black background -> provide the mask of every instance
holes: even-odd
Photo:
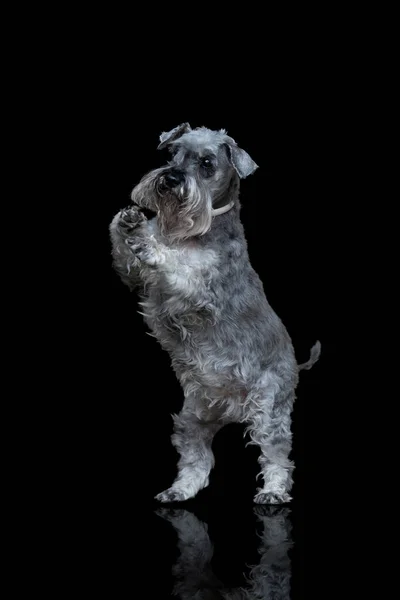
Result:
[[[372,367],[380,349],[361,342],[354,324],[358,318],[363,329],[379,329],[358,290],[363,268],[368,268],[368,292],[377,287],[364,252],[377,246],[374,227],[365,227],[369,200],[374,216],[379,214],[382,193],[367,194],[382,146],[370,147],[373,129],[381,130],[386,108],[377,108],[376,97],[387,98],[370,75],[387,62],[375,51],[381,44],[365,11],[338,10],[283,6],[280,17],[242,5],[230,6],[219,23],[214,5],[178,7],[178,15],[172,14],[172,5],[129,5],[130,14],[113,13],[108,5],[86,11],[61,8],[58,15],[35,8],[41,27],[28,20],[29,36],[21,29],[11,45],[5,61],[14,74],[15,116],[4,114],[14,132],[16,152],[32,166],[21,167],[28,181],[10,195],[15,212],[7,225],[13,238],[8,247],[9,263],[23,286],[23,308],[9,325],[15,334],[8,350],[19,362],[10,387],[23,401],[12,402],[17,417],[4,425],[17,433],[9,454],[20,454],[21,419],[25,421],[22,467],[28,475],[15,468],[15,478],[24,482],[21,512],[37,530],[23,547],[41,566],[34,571],[41,583],[90,591],[127,591],[132,596],[169,598],[173,579],[170,571],[178,553],[173,529],[155,515],[154,495],[171,484],[176,472],[177,455],[171,445],[172,413],[180,410],[183,395],[164,352],[146,332],[134,298],[112,270],[108,228],[114,214],[129,203],[130,191],[146,171],[163,163],[166,156],[156,150],[160,134],[187,120],[194,127],[225,128],[260,166],[241,186],[242,217],[252,263],[260,276],[270,303],[286,325],[300,362],[308,359],[310,347],[319,339],[322,345],[321,359],[310,371],[302,372],[293,414],[293,458],[296,464],[291,512],[294,546],[292,561],[294,598],[342,597],[353,575],[353,587],[370,580],[364,562],[355,576],[354,559],[362,544],[354,525],[357,517],[364,533],[377,528],[373,518],[382,493],[362,471],[380,472],[381,464],[370,470],[374,453],[360,442],[368,398],[359,391],[360,381],[382,378]],[[213,568],[227,586],[242,584],[247,565],[257,563],[258,527],[251,504],[256,486],[258,449],[244,444],[242,427],[232,425],[219,432],[213,445],[216,461],[209,487],[184,505],[207,523],[214,546]],[[373,400],[373,433],[386,429],[387,421]],[[16,236],[22,241],[23,258],[12,255]],[[362,349],[369,355],[360,375],[357,369]],[[375,562],[379,553],[369,540],[365,548]],[[43,539],[49,556],[44,560],[38,549]],[[11,62],[22,49],[19,68]],[[32,279],[24,272],[26,263],[33,268]],[[37,217],[37,226],[28,224],[28,217]]]
[[[87,200],[90,214],[96,213],[88,222],[93,240],[82,285],[88,292],[76,298],[85,308],[81,340],[84,358],[79,364],[86,385],[84,402],[74,402],[78,417],[74,430],[77,434],[79,488],[89,493],[91,514],[112,512],[119,526],[128,518],[130,535],[143,522],[144,528],[134,546],[154,558],[153,539],[157,539],[160,597],[171,586],[170,571],[175,555],[173,530],[153,515],[154,495],[169,486],[175,477],[177,456],[169,440],[172,432],[171,413],[179,412],[182,404],[182,391],[170,367],[169,357],[146,331],[134,297],[112,271],[108,227],[114,213],[128,204],[131,190],[145,172],[164,163],[166,155],[156,150],[159,134],[187,120],[193,127],[225,128],[260,166],[256,173],[241,183],[242,216],[252,264],[262,279],[268,300],[287,326],[300,362],[308,359],[310,347],[319,339],[322,345],[321,359],[313,369],[301,374],[293,416],[293,458],[296,464],[292,509],[295,543],[293,558],[293,597],[301,597],[304,572],[304,528],[310,536],[311,525],[335,495],[339,447],[332,458],[331,438],[338,415],[336,370],[345,333],[343,322],[343,241],[346,234],[342,216],[347,197],[349,165],[342,150],[343,113],[332,109],[332,103],[305,93],[268,94],[255,89],[245,101],[232,106],[222,85],[216,93],[219,100],[217,108],[198,99],[194,106],[181,99],[179,106],[136,95],[133,85],[116,89],[108,101],[88,107],[87,156],[84,171],[91,173]],[[257,561],[257,529],[252,512],[252,498],[256,489],[258,448],[244,445],[243,427],[232,425],[219,432],[213,444],[216,461],[209,487],[185,505],[207,519],[216,546],[214,566],[228,585],[242,584],[241,574],[247,565]],[[314,518],[307,521],[307,510]]]
[[[182,393],[170,366],[169,357],[153,339],[145,334],[146,329],[137,311],[136,298],[120,281],[112,269],[108,226],[114,214],[128,204],[131,190],[145,172],[164,163],[167,155],[156,150],[159,134],[187,120],[194,127],[224,128],[257,162],[259,169],[241,184],[242,218],[246,232],[251,262],[262,279],[269,302],[282,319],[292,337],[298,360],[306,361],[311,347],[318,338],[322,345],[321,360],[311,371],[302,373],[293,417],[294,455],[297,464],[295,497],[305,493],[303,470],[307,446],[312,450],[312,442],[332,407],[335,384],[332,378],[343,327],[343,292],[341,288],[344,229],[340,204],[345,202],[347,165],[340,150],[343,114],[330,112],[331,106],[319,105],[309,99],[273,96],[272,100],[253,91],[246,105],[224,107],[222,86],[220,91],[221,103],[216,109],[201,104],[174,107],[172,102],[158,106],[147,116],[144,104],[155,100],[130,96],[129,87],[115,92],[118,99],[97,111],[95,106],[87,122],[93,123],[93,112],[98,116],[99,127],[89,130],[90,166],[95,169],[89,205],[96,210],[93,263],[85,275],[85,283],[90,290],[87,318],[91,328],[88,352],[94,352],[93,395],[108,393],[109,401],[97,403],[93,419],[106,430],[102,450],[108,457],[110,473],[123,486],[121,472],[131,470],[133,456],[141,456],[134,466],[136,482],[147,480],[141,493],[149,498],[169,485],[174,473],[176,456],[169,442],[172,425],[170,414],[181,410]],[[257,471],[254,447],[245,451],[240,428],[232,426],[220,432],[215,441],[217,463],[208,493],[221,499],[239,495],[250,498],[255,490],[254,476]]]
[[[62,405],[62,422],[71,424],[67,450],[67,477],[64,491],[71,499],[88,531],[88,544],[98,546],[124,578],[133,569],[135,582],[143,569],[160,598],[169,596],[172,563],[177,554],[173,530],[154,515],[154,495],[171,485],[175,475],[177,455],[170,442],[172,415],[182,407],[182,392],[170,366],[169,357],[152,337],[148,337],[133,294],[122,284],[112,269],[108,226],[117,211],[130,203],[130,192],[145,172],[164,163],[167,155],[157,150],[160,133],[188,120],[192,127],[224,128],[259,165],[259,169],[241,184],[241,215],[247,237],[250,259],[263,283],[269,302],[284,322],[292,338],[299,363],[307,360],[314,341],[321,340],[322,356],[311,371],[302,372],[293,415],[293,459],[296,465],[291,518],[294,526],[293,597],[302,597],[304,573],[308,571],[307,593],[311,594],[314,563],[323,560],[316,545],[305,552],[305,539],[319,539],[319,518],[324,519],[339,490],[340,457],[344,451],[336,436],[340,414],[340,383],[336,376],[347,338],[345,305],[349,298],[346,276],[348,220],[344,218],[353,192],[352,176],[353,108],[343,97],[343,85],[336,89],[317,71],[310,74],[299,68],[274,80],[242,76],[239,95],[232,94],[232,80],[228,75],[210,89],[196,85],[196,79],[172,81],[170,87],[160,84],[161,71],[151,79],[137,72],[114,71],[113,66],[95,64],[85,71],[71,95],[72,112],[63,114],[63,127],[75,140],[70,164],[75,176],[71,208],[75,225],[70,240],[73,284],[62,291],[63,300],[69,302],[64,324],[66,341],[73,337],[73,348],[62,368],[62,380],[72,391]],[[257,528],[252,510],[258,470],[258,448],[245,445],[242,426],[232,424],[217,435],[213,445],[216,462],[208,487],[184,505],[208,522],[215,547],[214,567],[228,585],[243,584],[240,573],[257,560]],[[154,560],[159,576],[153,581]],[[346,435],[342,421],[339,438]],[[116,548],[116,556],[110,554],[110,546]]]

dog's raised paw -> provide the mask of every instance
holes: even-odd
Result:
[[[144,214],[135,207],[129,207],[121,210],[119,219],[118,223],[119,227],[126,231],[131,231],[142,223],[147,220]]]
[[[155,498],[157,500],[164,503],[173,502],[178,502],[183,501],[187,499],[187,496],[181,491],[170,488],[156,495]]]
[[[257,504],[283,504],[291,502],[291,496],[287,493],[260,492],[254,497],[254,502]]]

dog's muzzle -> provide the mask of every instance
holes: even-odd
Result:
[[[158,186],[159,192],[164,192],[171,191],[179,185],[183,183],[185,178],[184,173],[180,171],[175,169],[171,169],[162,175],[159,180]]]

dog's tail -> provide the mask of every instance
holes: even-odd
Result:
[[[310,357],[308,361],[299,365],[299,370],[307,370],[311,369],[313,365],[317,362],[320,356],[321,352],[321,344],[318,340],[311,349],[310,353]]]

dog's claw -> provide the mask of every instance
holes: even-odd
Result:
[[[290,495],[287,493],[259,492],[254,498],[254,502],[257,504],[281,504],[290,503],[291,499]]]
[[[170,488],[160,493],[155,496],[155,499],[161,502],[167,503],[170,502],[178,502],[183,501],[187,499],[186,495],[181,491]]]
[[[136,227],[142,223],[147,220],[144,214],[138,210],[134,207],[128,208],[121,210],[119,221],[119,226],[129,230]]]

